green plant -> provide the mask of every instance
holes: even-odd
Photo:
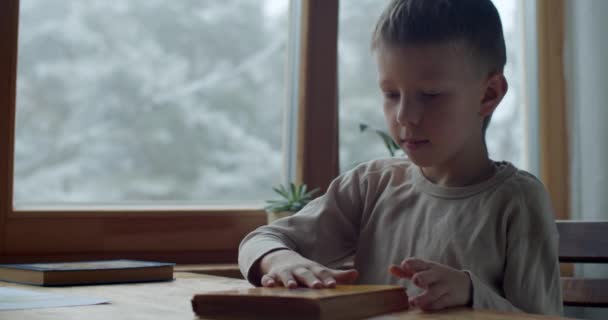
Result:
[[[368,130],[374,132],[379,136],[380,136],[384,143],[391,157],[394,157],[396,152],[400,150],[400,146],[396,143],[395,142],[389,134],[384,131],[370,127],[370,126],[364,123],[359,123],[360,132],[363,132]]]
[[[317,188],[308,192],[306,184],[295,185],[294,183],[290,183],[288,188],[287,188],[281,184],[277,187],[273,187],[274,191],[281,196],[281,200],[267,200],[268,205],[264,209],[269,212],[283,212],[285,211],[295,213],[301,209],[314,198],[312,197],[320,190]]]

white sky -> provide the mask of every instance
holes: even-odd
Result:
[[[290,0],[264,0],[264,10],[267,16],[274,17],[280,15],[284,15],[286,12],[288,8]]]
[[[505,29],[512,29],[515,21],[516,20],[514,16],[516,8],[520,1],[517,0],[493,0],[493,2],[497,8],[500,14],[504,30]]]

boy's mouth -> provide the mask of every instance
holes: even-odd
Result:
[[[402,146],[411,151],[415,150],[424,146],[428,144],[430,141],[426,139],[403,139],[400,141]]]
[[[431,142],[427,139],[423,139],[407,138],[406,136],[406,132],[405,128],[401,128],[400,133],[400,144],[409,150],[414,150],[419,148]]]

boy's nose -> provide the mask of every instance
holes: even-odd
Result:
[[[400,102],[397,114],[397,122],[402,125],[418,125],[422,117],[422,112],[421,108],[417,106],[413,103],[408,103],[406,98],[402,98]]]

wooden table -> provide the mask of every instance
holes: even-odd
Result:
[[[111,304],[71,307],[7,311],[0,311],[0,319],[7,320],[36,319],[61,319],[65,320],[76,319],[99,320],[146,319],[188,319],[192,320],[197,319],[191,308],[190,299],[196,293],[251,287],[249,283],[244,280],[184,272],[175,272],[176,281],[170,282],[65,287],[54,288],[29,286],[0,282],[0,286],[33,290],[55,293],[94,297],[111,300]],[[466,309],[445,310],[438,313],[424,313],[419,310],[415,310],[372,318],[376,320],[415,320],[419,319],[436,320],[444,319],[457,320],[463,319],[486,320],[510,319],[515,320],[535,320],[566,319],[562,318],[517,314],[509,314]]]

